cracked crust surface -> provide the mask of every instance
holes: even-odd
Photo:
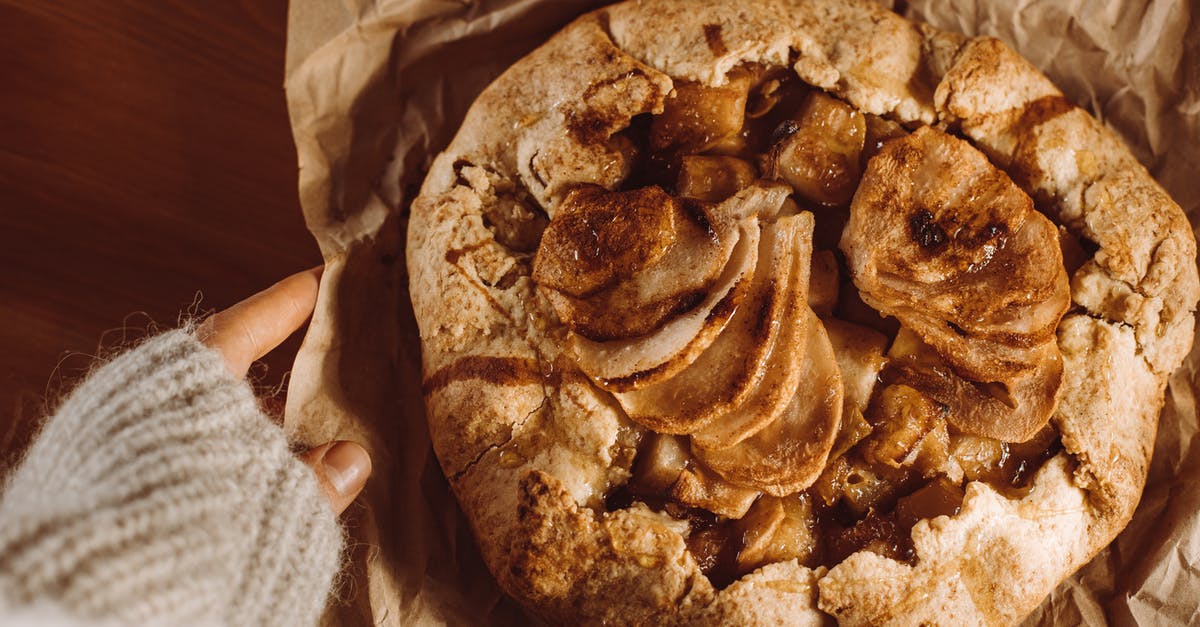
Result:
[[[623,3],[583,16],[501,76],[478,98],[451,146],[436,160],[411,212],[408,251],[412,298],[423,344],[424,386],[434,449],[478,537],[484,559],[505,590],[550,621],[821,624],[832,616],[847,624],[1012,623],[1034,608],[1051,589],[1111,540],[1130,518],[1143,486],[1167,377],[1191,347],[1198,284],[1195,242],[1183,213],[1112,133],[1061,95],[1038,71],[996,39],[963,37],[912,23],[866,0],[765,1],[749,5],[671,0]],[[613,188],[632,167],[613,134],[638,114],[660,112],[675,79],[720,83],[729,69],[748,61],[791,66],[801,78],[862,110],[907,123],[938,124],[967,138],[1035,199],[1038,209],[1096,247],[1096,254],[1070,277],[1073,306],[1057,330],[1065,367],[1062,399],[1053,420],[1065,449],[1038,472],[1029,495],[1011,500],[982,483],[970,484],[960,514],[920,522],[913,530],[917,564],[899,563],[869,552],[859,552],[826,572],[787,562],[769,565],[718,592],[703,575],[682,541],[687,525],[640,506],[607,514],[603,501],[607,490],[628,480],[639,430],[608,397],[575,371],[562,352],[566,337],[530,281],[529,252],[488,228],[499,210],[534,216],[537,206],[551,216],[566,190],[583,182]]]

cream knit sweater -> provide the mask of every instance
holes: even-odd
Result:
[[[319,619],[339,565],[342,537],[336,518],[322,496],[311,470],[295,458],[282,431],[260,412],[248,384],[229,375],[220,356],[181,330],[158,336],[96,370],[61,405],[7,481],[0,496],[0,625],[42,625],[52,615],[56,624],[183,625],[312,625]]]

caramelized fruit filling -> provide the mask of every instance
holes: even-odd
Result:
[[[1061,448],[1049,420],[1062,372],[1053,333],[1068,304],[1064,260],[1078,266],[1086,256],[1079,244],[1032,209],[1030,199],[967,143],[931,128],[910,131],[803,85],[787,71],[751,65],[735,69],[721,87],[679,81],[660,115],[638,117],[620,136],[638,162],[620,190],[584,186],[568,192],[545,231],[533,262],[533,279],[571,335],[569,353],[597,386],[609,392],[631,420],[646,428],[629,482],[607,495],[607,506],[616,510],[638,500],[691,523],[688,547],[703,571],[720,587],[767,563],[795,560],[804,565],[830,565],[864,549],[902,560],[912,560],[911,529],[918,521],[959,512],[966,482],[981,481],[1013,496],[1021,494],[1038,468]]]

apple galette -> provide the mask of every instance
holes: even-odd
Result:
[[[746,3],[670,0],[619,4],[583,16],[503,74],[478,98],[450,147],[437,158],[412,209],[408,238],[409,285],[423,344],[424,390],[434,448],[498,582],[530,610],[554,622],[701,623],[995,624],[1016,622],[1124,527],[1141,493],[1167,378],[1190,348],[1198,293],[1194,239],[1185,216],[1115,137],[1000,41],[945,33],[904,19],[867,0],[776,0]]]

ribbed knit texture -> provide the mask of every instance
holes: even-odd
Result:
[[[322,495],[311,470],[294,457],[281,430],[262,414],[248,385],[229,375],[220,356],[180,330],[158,336],[96,370],[66,400],[46,425],[0,495],[0,595],[6,597],[0,608],[53,604],[77,618],[135,625],[312,625],[319,619],[339,564],[343,536],[335,517]]]

